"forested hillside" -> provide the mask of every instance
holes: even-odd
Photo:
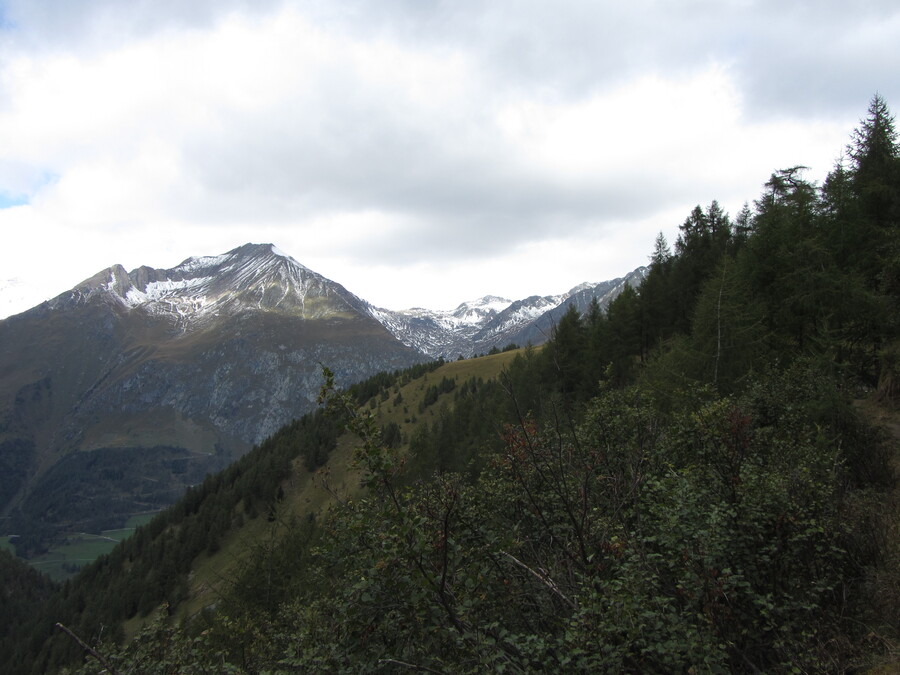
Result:
[[[547,346],[506,352],[501,374],[491,378],[440,363],[377,378],[346,393],[323,386],[324,409],[285,428],[223,473],[213,476],[120,547],[55,592],[34,584],[41,626],[5,625],[6,672],[46,672],[66,663],[76,672],[190,673],[335,672],[847,672],[898,659],[900,576],[893,458],[897,440],[869,423],[865,408],[894,416],[900,387],[900,158],[892,115],[877,95],[839,162],[822,185],[810,183],[799,165],[774,172],[760,197],[731,219],[715,201],[688,214],[672,249],[661,235],[652,247],[649,274],[637,290],[627,288],[608,308],[566,313]],[[243,536],[243,546],[205,610],[196,606],[201,565]],[[330,500],[330,507],[313,509],[297,488],[303,471]],[[51,625],[60,620],[96,648],[105,665]],[[351,448],[342,430],[347,425],[357,438]]]

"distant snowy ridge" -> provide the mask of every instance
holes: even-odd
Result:
[[[380,322],[405,345],[412,347],[433,358],[455,359],[459,356],[467,357],[488,351],[493,347],[501,348],[513,342],[520,344],[537,344],[547,340],[552,326],[569,304],[573,304],[582,312],[595,296],[603,309],[629,284],[636,286],[645,276],[646,268],[639,268],[624,277],[600,283],[585,282],[559,295],[535,296],[515,301],[491,295],[462,303],[453,310],[438,311],[419,308],[395,311],[369,306],[369,313]]]

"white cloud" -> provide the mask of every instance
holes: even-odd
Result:
[[[824,177],[875,89],[893,101],[900,15],[892,6],[869,3],[857,11],[835,2],[812,9],[755,2],[634,3],[611,6],[593,2],[507,3],[335,2],[85,2],[15,1],[8,6],[0,59],[0,193],[27,196],[29,204],[0,210],[0,278],[17,278],[63,290],[108,264],[172,266],[189,255],[218,253],[248,241],[272,241],[307,265],[386,307],[452,303],[488,292],[519,296],[562,291],[580,282],[619,276],[645,261],[657,230],[673,235],[693,205],[717,199],[732,212],[756,196],[771,170],[800,163],[813,167],[812,178]],[[25,252],[39,248],[52,270],[39,270]]]

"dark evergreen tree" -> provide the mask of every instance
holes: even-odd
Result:
[[[627,284],[621,292],[608,306],[607,343],[605,350],[610,367],[608,375],[615,386],[622,386],[632,381],[639,363],[643,356],[643,335],[642,310],[637,291]]]
[[[894,118],[883,98],[876,94],[870,103],[867,116],[855,131],[848,151],[852,164],[853,186],[860,200],[862,214],[878,232],[896,228],[900,203],[900,174],[898,162],[897,134],[894,125]]]
[[[748,203],[745,202],[735,218],[733,230],[733,244],[735,253],[748,241],[753,229],[753,215]]]
[[[693,316],[694,306],[700,289],[724,253],[731,239],[731,224],[728,216],[714,199],[705,212],[698,204],[680,227],[680,232],[675,245],[676,257],[673,267],[671,280],[676,292],[674,296],[675,331],[687,334]]]
[[[675,300],[676,290],[672,278],[672,270],[675,261],[664,235],[659,233],[655,241],[647,275],[640,285],[639,292],[642,329],[642,354],[647,355],[672,335],[677,309]]]
[[[555,381],[560,392],[571,395],[576,395],[582,392],[584,388],[581,365],[581,358],[587,343],[586,331],[581,317],[575,305],[570,305],[554,328],[552,341],[548,346],[548,364],[550,377]]]

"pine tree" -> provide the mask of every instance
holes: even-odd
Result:
[[[743,206],[736,216],[735,221],[733,235],[733,242],[736,250],[743,246],[749,238],[753,229],[752,213],[747,202],[744,202]]]
[[[552,367],[561,392],[571,394],[578,392],[582,385],[581,358],[587,339],[585,328],[581,316],[574,305],[570,305],[555,327],[551,359]]]
[[[854,181],[859,192],[872,216],[881,219],[894,215],[888,212],[889,207],[896,205],[897,197],[897,170],[898,154],[897,135],[894,125],[894,118],[883,98],[876,94],[870,104],[867,116],[854,132],[848,150],[853,166]]]
[[[650,256],[651,268],[664,266],[672,259],[672,253],[667,241],[663,233],[659,232],[655,240],[653,254]]]
[[[851,184],[858,203],[859,217],[854,229],[854,244],[859,252],[859,266],[867,272],[871,286],[893,286],[892,282],[884,283],[883,279],[896,277],[895,269],[900,240],[897,229],[900,222],[900,156],[893,116],[884,100],[876,93],[870,104],[867,116],[854,132],[849,147]]]
[[[644,325],[642,351],[646,355],[661,342],[672,335],[671,329],[675,315],[674,289],[671,279],[674,258],[664,235],[660,232],[655,240],[648,273],[640,285],[639,297],[643,327]]]
[[[674,327],[677,332],[687,333],[691,322],[697,297],[701,288],[725,252],[731,240],[731,223],[728,216],[714,199],[705,212],[698,204],[680,227],[680,233],[675,245],[676,254],[672,272],[672,284],[677,290],[677,295],[673,297],[677,319]]]

